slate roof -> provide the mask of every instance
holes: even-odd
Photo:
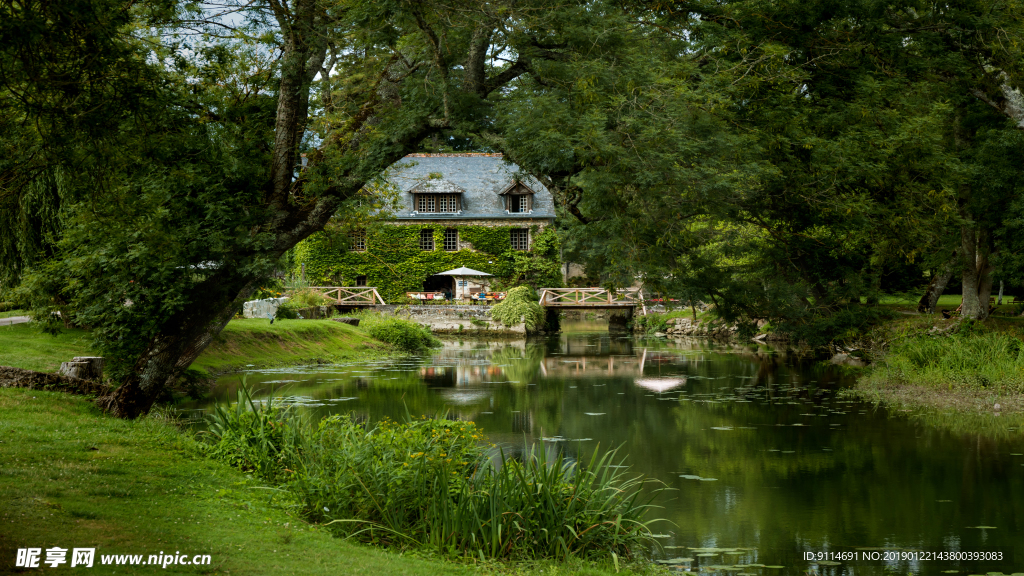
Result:
[[[527,213],[508,213],[504,207],[504,199],[500,194],[512,183],[519,168],[515,165],[504,161],[500,155],[470,154],[428,155],[408,155],[391,169],[402,167],[392,174],[392,181],[401,189],[400,206],[396,213],[397,218],[401,220],[430,219],[500,219],[509,220],[547,218],[553,219],[555,215],[553,200],[550,191],[533,177],[523,177],[521,182],[534,191],[533,210]],[[413,213],[413,188],[418,192],[462,192],[462,211],[456,214],[428,213]],[[432,174],[441,174],[441,178],[428,178]]]

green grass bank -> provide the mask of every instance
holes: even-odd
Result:
[[[999,435],[1024,431],[1024,324],[1019,317],[993,316],[981,323],[963,322],[958,319],[945,319],[936,315],[903,315],[874,328],[864,339],[864,352],[871,365],[861,370],[852,394],[896,411],[912,413],[927,424],[964,432],[983,432]]]
[[[241,370],[250,366],[262,367],[344,361],[389,353],[393,347],[374,338],[363,329],[328,320],[278,320],[272,325],[266,319],[237,319],[230,322],[191,367],[213,375]],[[68,361],[73,357],[93,354],[90,348],[91,337],[87,330],[68,329],[55,336],[43,333],[32,323],[0,327],[0,365],[9,366],[45,372],[56,372],[62,362]]]
[[[260,367],[345,361],[390,352],[390,346],[373,338],[364,329],[329,320],[278,320],[271,324],[266,319],[235,319],[229,323],[191,367],[215,374],[237,371],[252,366]]]
[[[612,568],[590,562],[458,564],[409,553],[393,553],[332,537],[325,528],[307,523],[293,515],[277,493],[242,472],[203,456],[193,438],[158,416],[128,422],[102,415],[88,399],[59,393],[19,389],[0,389],[0,450],[4,462],[0,476],[0,573],[13,572],[18,547],[96,548],[95,573],[288,575],[299,574],[381,574],[410,575],[531,574],[594,576],[615,573]],[[143,560],[161,553],[211,556],[208,566],[98,566],[104,555],[143,555]],[[660,572],[656,567],[641,567],[643,573]]]

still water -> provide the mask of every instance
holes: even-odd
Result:
[[[839,372],[785,351],[759,346],[635,339],[598,332],[565,332],[545,340],[510,342],[452,341],[430,356],[378,362],[249,372],[246,380],[266,395],[285,396],[315,417],[347,412],[371,420],[438,413],[478,423],[491,440],[513,451],[529,443],[542,443],[550,451],[564,450],[573,457],[599,447],[619,447],[631,471],[659,480],[669,489],[658,496],[659,559],[675,569],[734,575],[973,574],[1024,572],[1024,438],[1019,431],[998,438],[942,432],[900,413],[893,415],[836,394],[848,383]],[[983,551],[1002,553],[1003,561],[961,562],[927,559],[930,552]],[[233,400],[240,376],[224,377],[215,394],[219,401]],[[810,561],[807,553],[847,553],[836,563]]]

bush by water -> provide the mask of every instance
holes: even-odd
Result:
[[[651,544],[648,497],[642,495],[643,480],[627,475],[613,452],[596,452],[581,463],[560,456],[549,462],[543,451],[529,449],[516,459],[482,443],[482,435],[472,422],[412,418],[403,423],[384,421],[374,425],[363,425],[346,416],[330,416],[314,426],[293,418],[287,408],[253,401],[246,391],[233,407],[221,407],[214,416],[208,451],[213,457],[255,472],[293,494],[306,518],[329,526],[340,535],[382,545],[405,547],[428,547],[446,555],[491,558],[555,558],[608,556],[630,557]]]

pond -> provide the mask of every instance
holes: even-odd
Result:
[[[1024,571],[1024,438],[1017,431],[999,438],[943,432],[902,414],[892,415],[838,394],[849,381],[839,371],[788,352],[764,346],[638,339],[601,332],[565,332],[547,339],[503,342],[452,341],[430,356],[367,363],[253,371],[245,377],[264,395],[290,396],[314,417],[347,412],[370,420],[441,414],[478,423],[490,440],[514,451],[530,443],[541,443],[553,453],[560,449],[575,457],[600,448],[618,447],[631,471],[662,481],[670,490],[658,495],[659,559],[676,569],[733,575],[1009,573]],[[1002,552],[1003,561],[961,562],[928,558],[932,552]],[[214,394],[218,401],[232,401],[241,378],[236,375],[222,378]],[[837,556],[810,559],[808,553],[844,554]],[[208,403],[184,407],[199,411],[210,409]]]

